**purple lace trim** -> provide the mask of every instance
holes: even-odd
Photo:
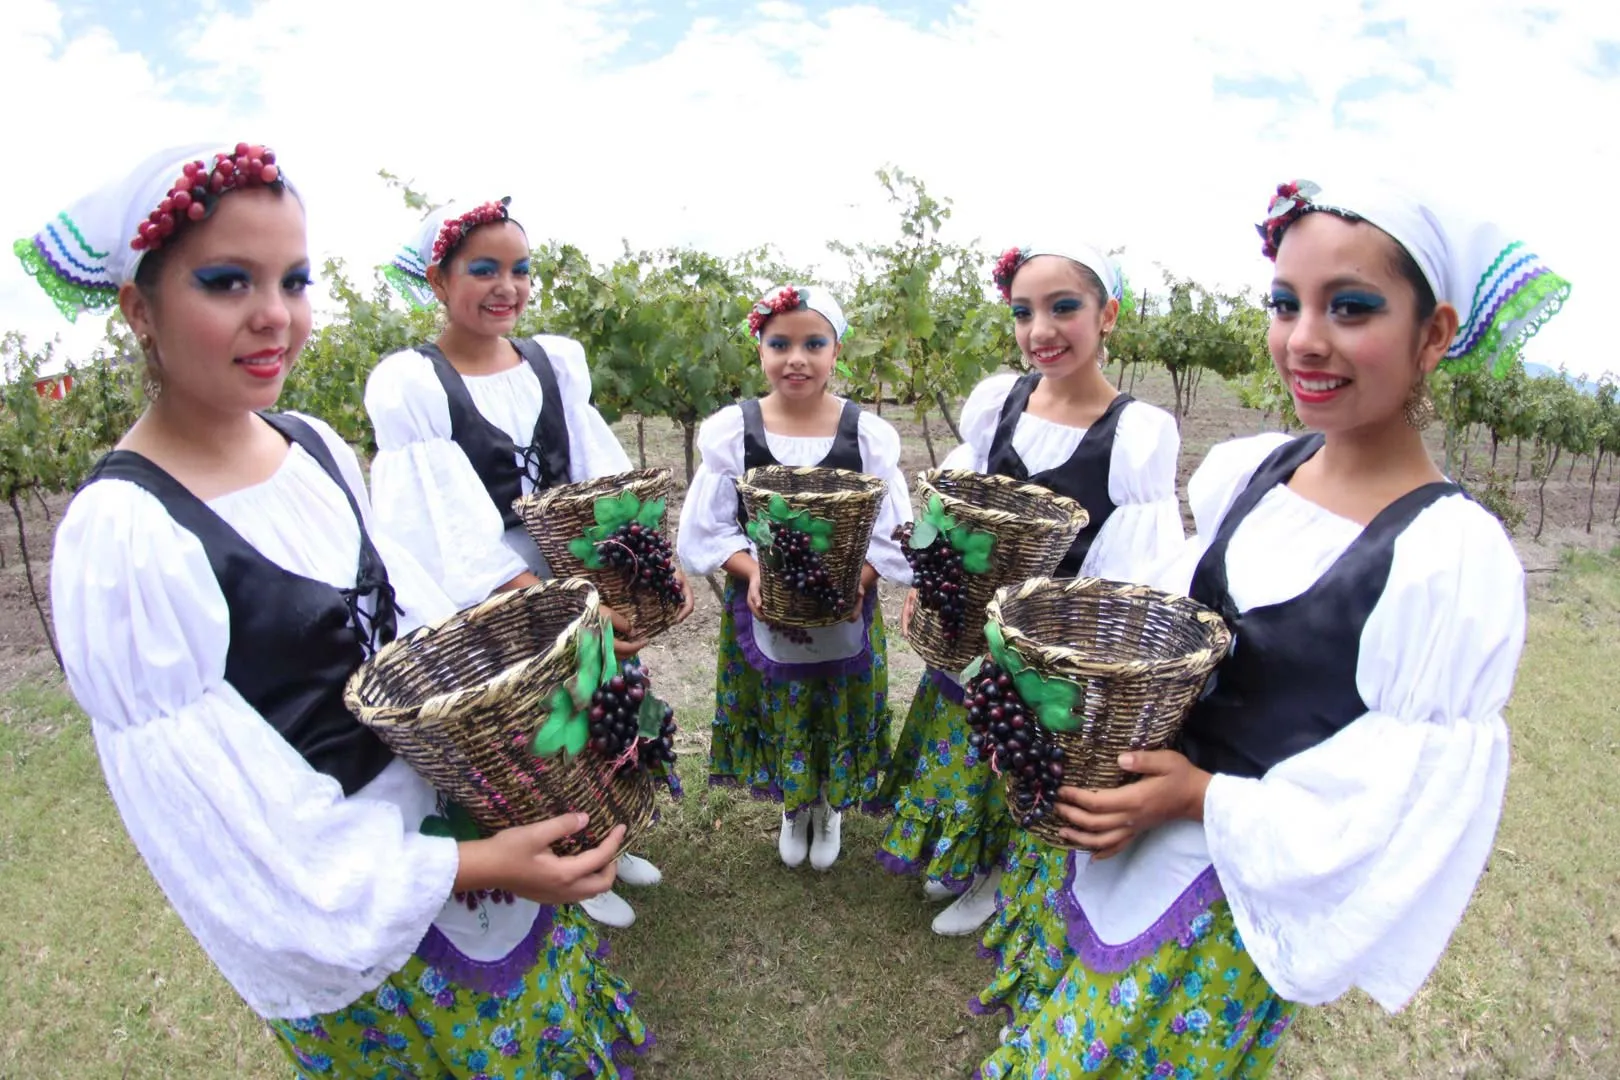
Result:
[[[709,786],[714,787],[734,789],[747,792],[755,801],[778,803],[785,802],[785,795],[779,785],[772,783],[762,788],[753,786],[735,777],[711,774],[709,778]],[[885,800],[874,798],[857,804],[852,801],[833,808],[841,813],[852,810],[869,816],[882,817],[892,812],[892,806]],[[810,804],[785,814],[791,821],[799,813],[812,809]]]
[[[877,589],[868,592],[863,605],[866,639],[862,650],[852,657],[807,663],[784,663],[767,658],[759,648],[754,636],[754,617],[747,604],[746,591],[732,588],[729,601],[734,620],[737,642],[749,664],[767,678],[778,680],[801,680],[844,677],[866,673],[872,665],[871,628],[877,601]]]
[[[504,958],[491,961],[474,960],[462,953],[437,926],[431,926],[415,950],[415,955],[445,976],[450,982],[477,992],[498,996],[506,995],[535,967],[542,945],[553,927],[555,912],[551,906],[541,906],[528,933]],[[605,947],[594,958],[605,959]]]
[[[965,702],[965,689],[939,669],[930,667],[927,674],[941,695],[957,706],[963,706]]]
[[[1195,918],[1207,911],[1216,902],[1224,898],[1224,892],[1212,864],[1199,874],[1153,924],[1131,941],[1110,946],[1100,940],[1073,893],[1078,858],[1071,858],[1059,900],[1066,923],[1068,946],[1088,968],[1097,973],[1110,974],[1120,973],[1154,952],[1166,942],[1188,933]]]
[[[918,860],[903,858],[886,851],[875,852],[875,858],[882,867],[891,873],[901,876],[919,876],[926,870],[928,860]],[[970,887],[973,879],[958,879],[952,876],[947,875],[930,879],[936,880],[953,894],[959,896]]]
[[[658,1044],[655,1035],[649,1031],[644,1041],[639,1046],[623,1038],[615,1040],[611,1047],[610,1052],[623,1080],[634,1080],[635,1071],[631,1063],[634,1058],[642,1058]]]

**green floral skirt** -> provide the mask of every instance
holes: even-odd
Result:
[[[996,912],[984,931],[980,953],[997,963],[995,977],[973,1006],[979,1012],[1006,1011],[1017,1021],[1028,1011],[1042,1007],[1068,969],[1074,954],[1068,944],[1062,896],[1068,884],[1069,851],[1045,844],[1033,834],[1015,827],[1008,843],[996,900]]]
[[[925,671],[902,730],[883,796],[896,815],[881,845],[877,858],[894,873],[917,874],[959,893],[966,889],[974,876],[992,869],[1003,857],[1012,823],[990,764],[968,745],[969,728],[965,709],[942,690],[935,672]]]
[[[1043,1001],[1031,1000],[1002,1032],[1001,1046],[981,1064],[976,1076],[989,1080],[1077,1080],[1081,1079],[1258,1080],[1268,1074],[1297,1007],[1279,998],[1258,971],[1243,946],[1227,902],[1219,900],[1193,920],[1188,930],[1116,975],[1095,972],[1076,955]]]
[[[716,683],[716,708],[711,739],[710,783],[745,788],[758,798],[781,802],[789,817],[818,801],[824,786],[829,805],[842,811],[853,806],[876,813],[885,809],[878,798],[881,775],[888,765],[890,749],[886,637],[881,610],[874,593],[869,599],[870,625],[867,655],[829,665],[837,670],[814,677],[796,678],[764,673],[739,640],[739,620],[752,622],[737,587],[729,580],[723,598]]]
[[[371,993],[337,1012],[303,1019],[271,1021],[271,1026],[292,1060],[298,1080],[399,1080],[577,1080],[582,1077],[631,1078],[634,1071],[623,1061],[648,1049],[653,1041],[633,1009],[634,993],[603,964],[606,953],[590,924],[574,906],[542,910],[536,962],[513,986],[502,994],[480,993],[450,982],[441,971],[416,956]]]

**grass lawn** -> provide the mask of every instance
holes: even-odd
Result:
[[[666,869],[666,885],[630,895],[641,916],[635,928],[611,933],[617,966],[642,992],[641,1008],[661,1044],[639,1075],[655,1080],[782,1077],[931,1078],[964,1075],[993,1043],[995,1022],[970,1017],[963,1003],[990,973],[969,939],[940,939],[927,932],[931,913],[912,882],[889,877],[871,859],[880,826],[860,819],[846,827],[846,856],[830,875],[786,871],[775,859],[775,811],[734,794],[705,788],[702,723],[712,665],[713,605],[678,650],[698,656],[709,641],[709,667],[674,680],[686,725],[682,766],[690,794],[649,838],[645,851]],[[1391,1019],[1359,995],[1305,1015],[1285,1049],[1278,1077],[1619,1077],[1620,921],[1615,904],[1620,872],[1620,737],[1616,725],[1620,686],[1620,558],[1578,553],[1542,581],[1533,601],[1529,644],[1512,708],[1514,770],[1498,845],[1476,900],[1442,964],[1411,1009]],[[265,1030],[217,975],[172,913],[131,847],[103,787],[87,723],[55,679],[43,677],[0,696],[0,943],[0,1077],[258,1077],[290,1074]],[[897,644],[895,690],[902,710],[915,681],[916,660]]]

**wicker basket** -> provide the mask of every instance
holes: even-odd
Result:
[[[830,611],[791,587],[774,569],[768,556],[761,558],[761,599],[766,621],[776,626],[807,628],[830,626],[847,619],[855,609],[862,570],[865,563],[878,512],[888,487],[884,481],[865,474],[829,468],[769,466],[749,470],[736,484],[750,520],[767,513],[774,497],[780,495],[792,512],[805,511],[811,519],[831,523],[830,548],[821,555],[832,581],[844,600],[839,611]]]
[[[439,791],[465,809],[483,830],[494,831],[581,810],[591,815],[586,831],[555,845],[564,852],[598,844],[617,823],[627,825],[626,846],[651,822],[654,784],[648,773],[632,764],[613,771],[610,761],[589,748],[572,759],[534,757],[529,747],[554,691],[576,673],[579,635],[603,622],[595,588],[581,580],[560,580],[502,593],[437,625],[423,628],[384,647],[349,679],[344,699],[349,709]]]
[[[940,614],[918,604],[910,622],[908,640],[929,665],[952,674],[958,672],[987,649],[983,632],[986,607],[997,589],[1054,572],[1089,519],[1082,505],[1040,486],[970,470],[932,470],[919,474],[917,486],[918,499],[926,506],[931,496],[938,495],[948,513],[966,527],[993,535],[989,573],[965,575],[966,610],[961,634],[948,637]]]
[[[667,499],[672,483],[669,469],[651,469],[624,473],[535,492],[516,501],[513,506],[556,578],[584,578],[596,586],[603,602],[630,620],[635,638],[644,640],[670,628],[679,606],[667,604],[649,589],[632,587],[631,579],[624,571],[611,567],[591,570],[568,546],[598,523],[595,503],[604,496],[634,495],[641,505]],[[657,529],[667,535],[668,505],[658,517]]]
[[[1095,578],[1058,580],[1039,578],[998,592],[988,607],[988,617],[1000,630],[1008,647],[1041,676],[1076,683],[1075,730],[1047,732],[1065,752],[1064,785],[1095,789],[1119,787],[1135,778],[1120,771],[1116,758],[1127,750],[1158,750],[1171,744],[1214,668],[1229,652],[1232,632],[1217,613],[1189,598],[1137,585]],[[1058,821],[1050,817],[1027,827],[1047,843],[1061,846]],[[1013,777],[1004,773],[1001,787],[1017,820]]]

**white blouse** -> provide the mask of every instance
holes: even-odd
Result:
[[[732,555],[742,550],[754,554],[754,547],[736,520],[737,479],[744,473],[743,418],[741,407],[732,404],[703,422],[696,438],[701,460],[681,510],[677,553],[689,572],[706,576],[717,569]],[[899,466],[901,440],[892,425],[864,409],[859,417],[858,438],[865,473],[887,482],[886,496],[878,514],[867,559],[883,578],[908,586],[911,580],[910,566],[892,534],[895,528],[912,518],[908,486]],[[797,467],[817,465],[830,452],[835,438],[781,436],[767,431],[765,436],[772,454],[781,465]]]
[[[1368,712],[1323,742],[1279,763],[1258,779],[1216,774],[1207,791],[1204,823],[1178,822],[1150,833],[1112,860],[1085,863],[1075,877],[1074,895],[1103,943],[1124,942],[1140,934],[1211,862],[1255,965],[1284,999],[1307,1004],[1325,1004],[1357,985],[1391,1012],[1415,995],[1445,949],[1483,870],[1501,813],[1508,768],[1509,738],[1503,718],[1526,632],[1523,569],[1499,523],[1474,502],[1455,494],[1431,504],[1396,538],[1389,579],[1362,632],[1355,678]],[[1240,611],[1288,601],[1308,589],[1363,530],[1279,484],[1264,496],[1230,539],[1226,564],[1232,601]],[[1188,484],[1198,532],[1152,585],[1187,592],[1199,559],[1254,470],[1287,437],[1263,435],[1215,446]]]
[[[1116,508],[1099,530],[1080,568],[1081,575],[1138,583],[1172,554],[1185,539],[1176,491],[1176,470],[1181,440],[1174,419],[1167,412],[1144,402],[1132,401],[1119,415],[1109,468],[1108,493]],[[1008,373],[985,378],[973,391],[963,409],[959,426],[964,442],[946,457],[941,467],[987,472],[991,446],[1004,403],[1019,376]],[[1073,455],[1088,429],[1069,426],[1026,413],[1019,418],[1011,443],[1031,474],[1059,467]]]
[[[543,558],[522,527],[505,530],[502,517],[464,452],[452,440],[448,400],[429,358],[413,349],[384,357],[368,378],[364,401],[376,435],[378,453],[372,464],[371,479],[379,531],[404,545],[460,608],[476,603],[525,570],[547,575]],[[631,463],[603,418],[590,403],[591,377],[583,348],[576,340],[543,334],[535,337],[550,357],[567,415],[571,483],[628,471]],[[462,377],[476,410],[521,449],[530,443],[545,397],[539,380],[527,361],[493,375]],[[526,474],[520,490],[529,494],[535,486]]]
[[[170,517],[159,500],[132,482],[109,479],[92,483],[72,501],[57,532],[50,578],[54,619],[70,689],[89,716],[107,783],[132,840],[178,914],[231,985],[262,1016],[295,1018],[332,1011],[359,999],[405,963],[436,920],[463,951],[486,959],[524,937],[538,909],[534,904],[496,905],[497,926],[470,935],[465,906],[449,901],[459,861],[455,841],[421,835],[417,826],[436,806],[434,789],[397,758],[361,791],[346,798],[336,780],[318,772],[224,680],[231,625],[226,602],[200,541]],[[295,444],[271,479],[209,501],[209,506],[265,557],[291,572],[346,588],[355,585],[360,535],[350,503],[317,462]],[[399,633],[453,614],[455,607],[405,552],[372,534],[402,608]],[[323,422],[303,416],[322,435],[369,524],[370,509],[354,453]]]

